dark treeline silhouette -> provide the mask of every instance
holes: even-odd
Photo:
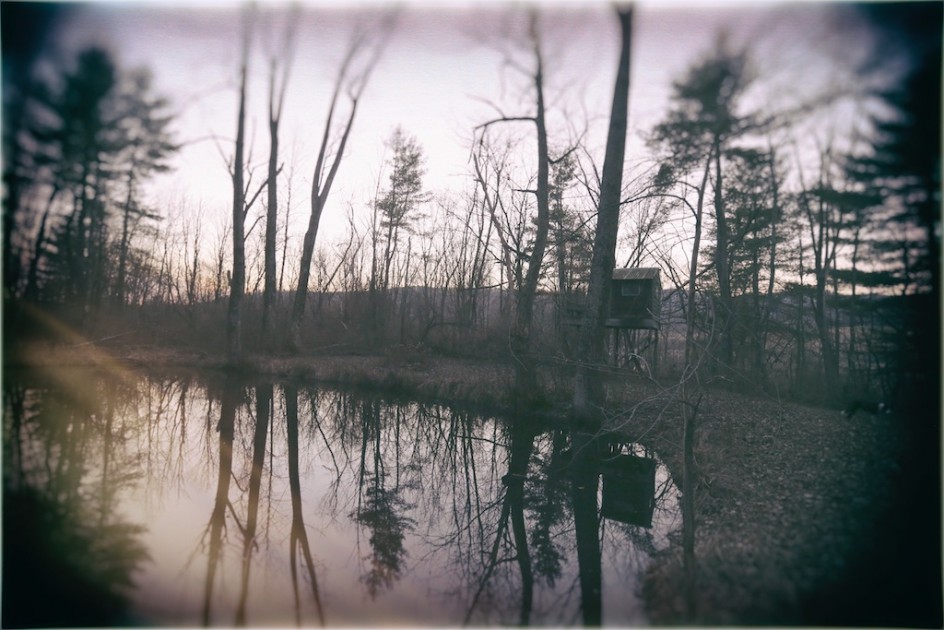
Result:
[[[140,301],[148,255],[135,244],[156,234],[159,211],[143,204],[142,188],[152,174],[166,170],[176,147],[170,135],[169,102],[153,93],[151,76],[146,69],[126,70],[119,67],[112,54],[101,48],[89,48],[78,53],[55,77],[30,72],[30,64],[20,67],[14,84],[4,84],[4,148],[5,294],[68,305],[80,324],[97,311]],[[31,23],[29,8],[12,8],[9,21]],[[8,53],[9,38],[4,37],[4,56]]]

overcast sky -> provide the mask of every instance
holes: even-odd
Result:
[[[532,107],[520,88],[521,76],[504,65],[496,44],[507,30],[523,29],[524,14],[501,2],[467,5],[404,5],[397,13],[393,29],[360,104],[354,130],[323,223],[326,238],[339,236],[348,205],[367,207],[381,173],[385,141],[398,124],[418,139],[427,155],[426,187],[434,192],[467,188],[471,128],[496,114],[486,101],[499,105],[507,115],[530,115]],[[240,16],[238,4],[225,2],[187,4],[107,2],[83,5],[56,31],[54,41],[63,51],[93,44],[109,46],[124,67],[147,66],[153,71],[156,90],[170,98],[179,115],[174,127],[177,139],[187,143],[176,160],[174,172],[160,178],[150,190],[153,203],[168,205],[183,196],[189,209],[202,206],[205,220],[220,226],[229,213],[230,183],[221,151],[230,154],[235,125]],[[662,116],[672,84],[692,62],[709,50],[722,29],[737,43],[751,43],[766,66],[767,89],[779,81],[785,102],[815,83],[836,80],[829,60],[853,53],[826,5],[812,3],[779,5],[682,4],[660,2],[637,4],[634,27],[628,165],[647,158],[642,137]],[[601,155],[617,59],[618,24],[609,4],[541,4],[552,140],[565,145],[572,130],[590,123],[589,148]],[[295,166],[293,207],[299,218],[307,212],[307,193],[333,80],[354,29],[377,27],[393,5],[343,5],[315,2],[304,5],[296,21],[297,45],[285,108],[280,144],[286,173]],[[248,126],[260,179],[267,156],[266,97],[268,56],[283,36],[287,7],[262,2],[254,21]]]

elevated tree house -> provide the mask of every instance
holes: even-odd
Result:
[[[609,311],[605,324],[608,331],[608,355],[611,363],[621,367],[628,366],[644,372],[654,372],[658,353],[658,338],[660,327],[662,292],[660,272],[659,268],[623,268],[614,270],[611,282],[611,295]],[[567,307],[566,323],[579,327],[584,306],[582,298],[579,302],[568,300]]]
[[[660,272],[659,268],[623,268],[614,270],[611,282],[611,295],[609,315],[605,323],[606,327],[613,331],[610,337],[609,354],[612,362],[619,367],[626,366],[651,374],[655,372],[658,355],[658,340],[660,327],[662,292]]]
[[[659,331],[660,325],[662,290],[659,268],[624,268],[614,270],[611,285],[611,297],[609,317],[606,321],[606,327],[618,329]]]

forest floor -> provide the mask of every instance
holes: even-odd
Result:
[[[652,624],[765,625],[924,626],[939,618],[939,584],[914,583],[925,573],[908,564],[913,557],[926,557],[939,566],[939,530],[937,556],[919,540],[930,532],[919,522],[929,511],[913,504],[914,480],[903,460],[904,438],[894,415],[845,417],[836,410],[799,405],[770,398],[706,389],[699,407],[695,452],[697,475],[696,594],[694,615],[685,609],[680,538],[653,559],[644,579],[643,594]],[[252,357],[246,365],[254,373],[284,379],[368,387],[393,394],[501,410],[511,398],[511,368],[488,361],[437,357],[403,350],[380,356]],[[672,390],[632,374],[612,376],[608,391],[618,410],[610,424],[654,449],[673,472],[681,470],[679,406]],[[5,365],[95,365],[115,370],[215,369],[225,367],[221,358],[194,351],[157,347],[34,344],[6,349]],[[567,400],[568,379],[552,370],[542,378],[553,399]]]

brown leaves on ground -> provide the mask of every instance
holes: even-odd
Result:
[[[682,593],[682,561],[680,540],[656,559],[648,570],[644,587],[650,620],[655,624],[794,625],[807,622],[804,601],[823,587],[841,580],[848,565],[874,544],[873,525],[891,502],[898,471],[901,443],[894,416],[873,416],[862,413],[850,419],[835,410],[794,405],[767,398],[755,398],[722,391],[708,391],[699,408],[695,455],[698,477],[696,529],[697,607],[695,618],[686,617]],[[681,437],[678,401],[642,441],[651,443],[679,480],[681,471]],[[646,385],[624,387],[622,396],[652,397],[653,391]],[[626,429],[644,430],[645,414]],[[671,392],[663,392],[659,399],[671,407]]]

